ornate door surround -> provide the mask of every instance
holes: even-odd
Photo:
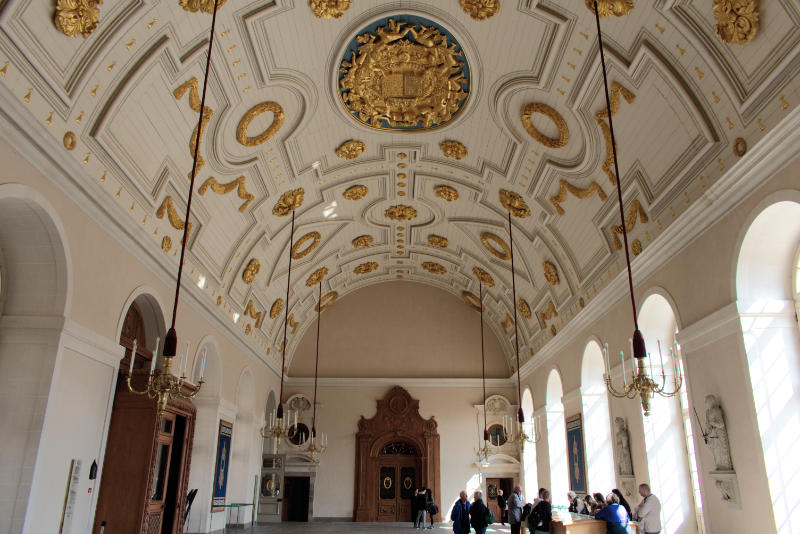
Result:
[[[363,415],[359,421],[356,442],[354,521],[368,522],[379,521],[379,490],[380,466],[384,447],[398,441],[412,444],[418,453],[416,459],[419,463],[418,486],[431,488],[437,506],[441,509],[440,454],[440,443],[437,423],[434,418],[424,419],[419,413],[419,401],[412,398],[404,388],[395,385],[383,399],[377,401],[377,414],[368,420]]]

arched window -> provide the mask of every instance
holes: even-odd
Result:
[[[537,494],[538,488],[538,478],[536,460],[536,444],[528,443],[524,446],[522,458],[523,464],[524,486],[524,495],[530,500]],[[534,410],[532,395],[530,389],[526,388],[523,392],[522,401],[522,407],[525,420],[525,432],[531,439],[535,439]]]
[[[587,479],[587,491],[600,491],[605,493],[616,486],[613,465],[613,456],[611,434],[611,427],[606,386],[603,379],[604,367],[603,351],[597,341],[590,341],[584,351],[581,372],[581,390],[585,435]]]
[[[687,438],[685,429],[689,424],[689,411],[685,393],[687,387],[684,383],[682,393],[673,397],[664,397],[657,395],[651,400],[651,416],[643,418],[650,487],[662,502],[662,531],[687,533],[702,532],[702,510],[693,441]],[[646,362],[647,370],[651,369],[655,379],[660,382],[662,371],[661,362],[663,357],[664,371],[667,375],[667,381],[671,380],[673,365],[671,354],[679,360],[679,354],[669,352],[669,348],[678,349],[674,342],[678,328],[675,314],[669,302],[662,295],[654,294],[644,300],[639,315],[639,324],[644,337],[650,359]]]
[[[800,237],[800,202],[782,201],[768,206],[754,219],[743,240],[737,263],[736,284],[737,302],[755,405],[755,409],[777,533],[784,534],[800,532],[800,517],[796,513],[800,506],[800,462],[794,450],[800,436],[800,337],[795,316],[797,308],[800,271],[797,254]]]
[[[562,401],[563,391],[562,382],[559,374],[554,368],[548,377],[546,395],[546,411],[550,474],[550,487],[553,503],[560,505],[566,504],[566,494],[568,490],[568,474],[565,421]],[[534,496],[528,496],[528,500],[532,500]]]

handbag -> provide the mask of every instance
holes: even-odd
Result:
[[[494,515],[491,509],[487,507],[486,506],[485,521],[485,522],[487,526],[493,524],[496,520]]]

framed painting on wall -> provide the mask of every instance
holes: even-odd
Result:
[[[232,433],[233,424],[220,419],[218,437],[218,442],[214,475],[214,481],[212,499],[212,512],[223,510],[226,502],[227,481],[231,451]]]
[[[582,424],[582,417],[580,413],[565,420],[566,432],[569,479],[569,486],[570,490],[578,493],[586,493],[587,489],[586,478],[585,457],[584,450],[585,452]]]

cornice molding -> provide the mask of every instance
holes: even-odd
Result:
[[[685,357],[689,357],[691,353],[698,350],[727,336],[740,333],[739,312],[735,301],[712,313],[679,331],[676,338],[681,347],[681,354]]]
[[[634,284],[639,284],[651,277],[675,256],[703,234],[721,217],[734,208],[771,177],[800,155],[800,107],[796,107],[774,128],[769,132],[716,182],[673,223],[669,226],[648,246],[647,251],[632,260]],[[585,308],[562,328],[558,335],[554,337],[520,368],[520,373],[523,380],[561,351],[583,330],[593,325],[611,305],[628,294],[627,275],[623,269],[612,281],[587,303]],[[516,372],[510,378],[516,381]]]
[[[405,388],[437,388],[441,389],[454,388],[482,388],[482,380],[478,378],[454,378],[450,379],[442,378],[318,378],[318,385],[322,387],[337,388],[392,386],[400,385]],[[287,377],[285,381],[286,385],[292,387],[314,387],[314,377]],[[515,385],[508,379],[486,379],[487,388],[510,388]]]

